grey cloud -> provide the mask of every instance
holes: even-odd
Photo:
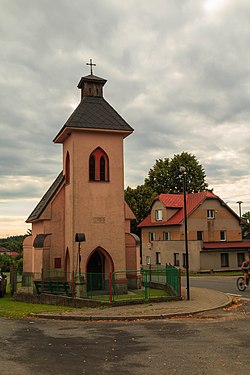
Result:
[[[6,198],[39,198],[62,168],[61,145],[54,145],[52,141],[73,110],[72,103],[78,104],[80,95],[77,85],[80,77],[90,73],[86,63],[92,57],[97,65],[93,73],[108,79],[104,91],[105,97],[109,102],[136,131],[126,139],[126,161],[125,180],[127,185],[134,186],[141,184],[157,158],[171,157],[176,153],[187,151],[195,154],[204,167],[211,185],[223,192],[232,189],[230,181],[243,181],[237,187],[241,194],[249,194],[247,185],[250,181],[248,170],[249,149],[250,87],[249,23],[250,5],[247,0],[225,2],[218,11],[208,15],[204,10],[204,1],[188,0],[184,2],[156,0],[152,2],[101,0],[90,2],[83,0],[58,0],[50,1],[24,0],[20,2],[3,0],[1,4],[0,21],[0,46],[2,53],[0,68],[0,168],[1,184],[9,176],[15,176],[21,184],[17,185],[2,186],[0,194]]]

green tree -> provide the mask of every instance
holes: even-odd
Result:
[[[242,228],[242,235],[243,239],[250,239],[250,211],[247,212],[242,215],[242,223],[243,221]]]
[[[8,272],[10,271],[10,267],[13,263],[13,259],[10,255],[4,254],[0,254],[0,267],[3,272]]]
[[[165,193],[174,194],[183,193],[183,178],[180,171],[180,167],[185,167],[186,172],[187,190],[188,193],[199,192],[203,191],[207,189],[208,185],[205,181],[206,174],[201,164],[197,160],[195,156],[186,152],[182,152],[181,154],[177,154],[171,159],[161,159],[157,160],[153,167],[149,171],[148,176],[145,180],[145,185],[149,187],[158,194]]]
[[[163,158],[165,159],[158,159],[152,168],[149,170],[148,175],[144,182],[145,186],[153,190],[156,194],[166,193],[169,191],[169,187],[170,183],[169,178],[169,166],[170,162],[168,158]]]
[[[201,164],[197,160],[195,156],[186,152],[182,152],[181,154],[176,154],[172,159],[166,158],[162,159],[158,159],[148,173],[148,177],[144,181],[144,185],[139,185],[134,189],[128,186],[125,191],[125,199],[133,211],[137,219],[132,225],[131,231],[138,234],[137,225],[150,213],[150,206],[154,197],[162,193],[175,194],[183,192],[183,177],[180,171],[180,167],[185,167],[186,172],[187,192],[189,193],[205,191],[209,185],[205,181],[205,172]]]
[[[134,233],[139,234],[139,230],[137,229],[137,225],[149,214],[150,210],[150,205],[154,197],[157,195],[152,189],[145,185],[139,185],[134,189],[128,186],[125,191],[125,199],[128,204],[132,210],[136,217],[136,221],[132,223],[131,231]]]
[[[2,246],[11,251],[16,251],[14,252],[22,253],[23,246],[22,248],[22,246],[24,238],[28,235],[20,235],[18,236],[12,236],[2,239],[0,239],[0,246]]]

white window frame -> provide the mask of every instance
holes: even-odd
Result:
[[[171,236],[170,232],[163,232],[163,238],[165,241],[169,241],[171,237]]]
[[[156,252],[156,264],[160,265],[161,263],[161,253],[160,252]]]
[[[179,267],[180,265],[180,254],[178,253],[174,253],[174,266]]]
[[[213,209],[208,209],[207,212],[207,219],[214,219],[215,217],[215,210]]]
[[[157,209],[156,211],[155,209],[155,220],[158,221],[162,221],[162,210],[161,209]]]
[[[155,241],[155,238],[156,240],[155,232],[149,232],[149,241]]]
[[[220,233],[220,241],[226,241],[227,239],[227,235],[226,230],[221,230]]]

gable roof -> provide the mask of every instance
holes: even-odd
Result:
[[[166,225],[181,225],[184,219],[184,198],[183,194],[161,194],[155,198],[151,206],[152,208],[153,203],[157,200],[161,201],[166,208],[177,209],[177,212],[166,221],[160,221],[152,222],[150,213],[137,227],[159,226]],[[229,211],[236,217],[239,218],[237,214],[228,206],[218,196],[213,193],[209,191],[205,191],[203,192],[187,194],[186,195],[187,216],[190,216],[192,212],[196,210],[206,199],[214,199],[219,200],[222,205],[226,206]]]
[[[40,216],[49,203],[56,193],[64,181],[64,177],[63,172],[61,172],[53,183],[42,198],[30,215],[26,221],[27,223],[31,223],[39,219]]]
[[[83,97],[83,98],[78,106],[66,122],[60,131],[54,139],[54,142],[57,142],[59,137],[63,132],[66,128],[83,129],[94,129],[113,130],[129,132],[133,132],[133,128],[127,123],[103,97],[89,96]]]

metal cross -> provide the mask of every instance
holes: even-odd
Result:
[[[86,63],[86,65],[90,65],[90,71],[91,75],[93,75],[93,71],[92,67],[97,65],[93,63],[92,64],[92,59],[90,59],[90,63]]]

